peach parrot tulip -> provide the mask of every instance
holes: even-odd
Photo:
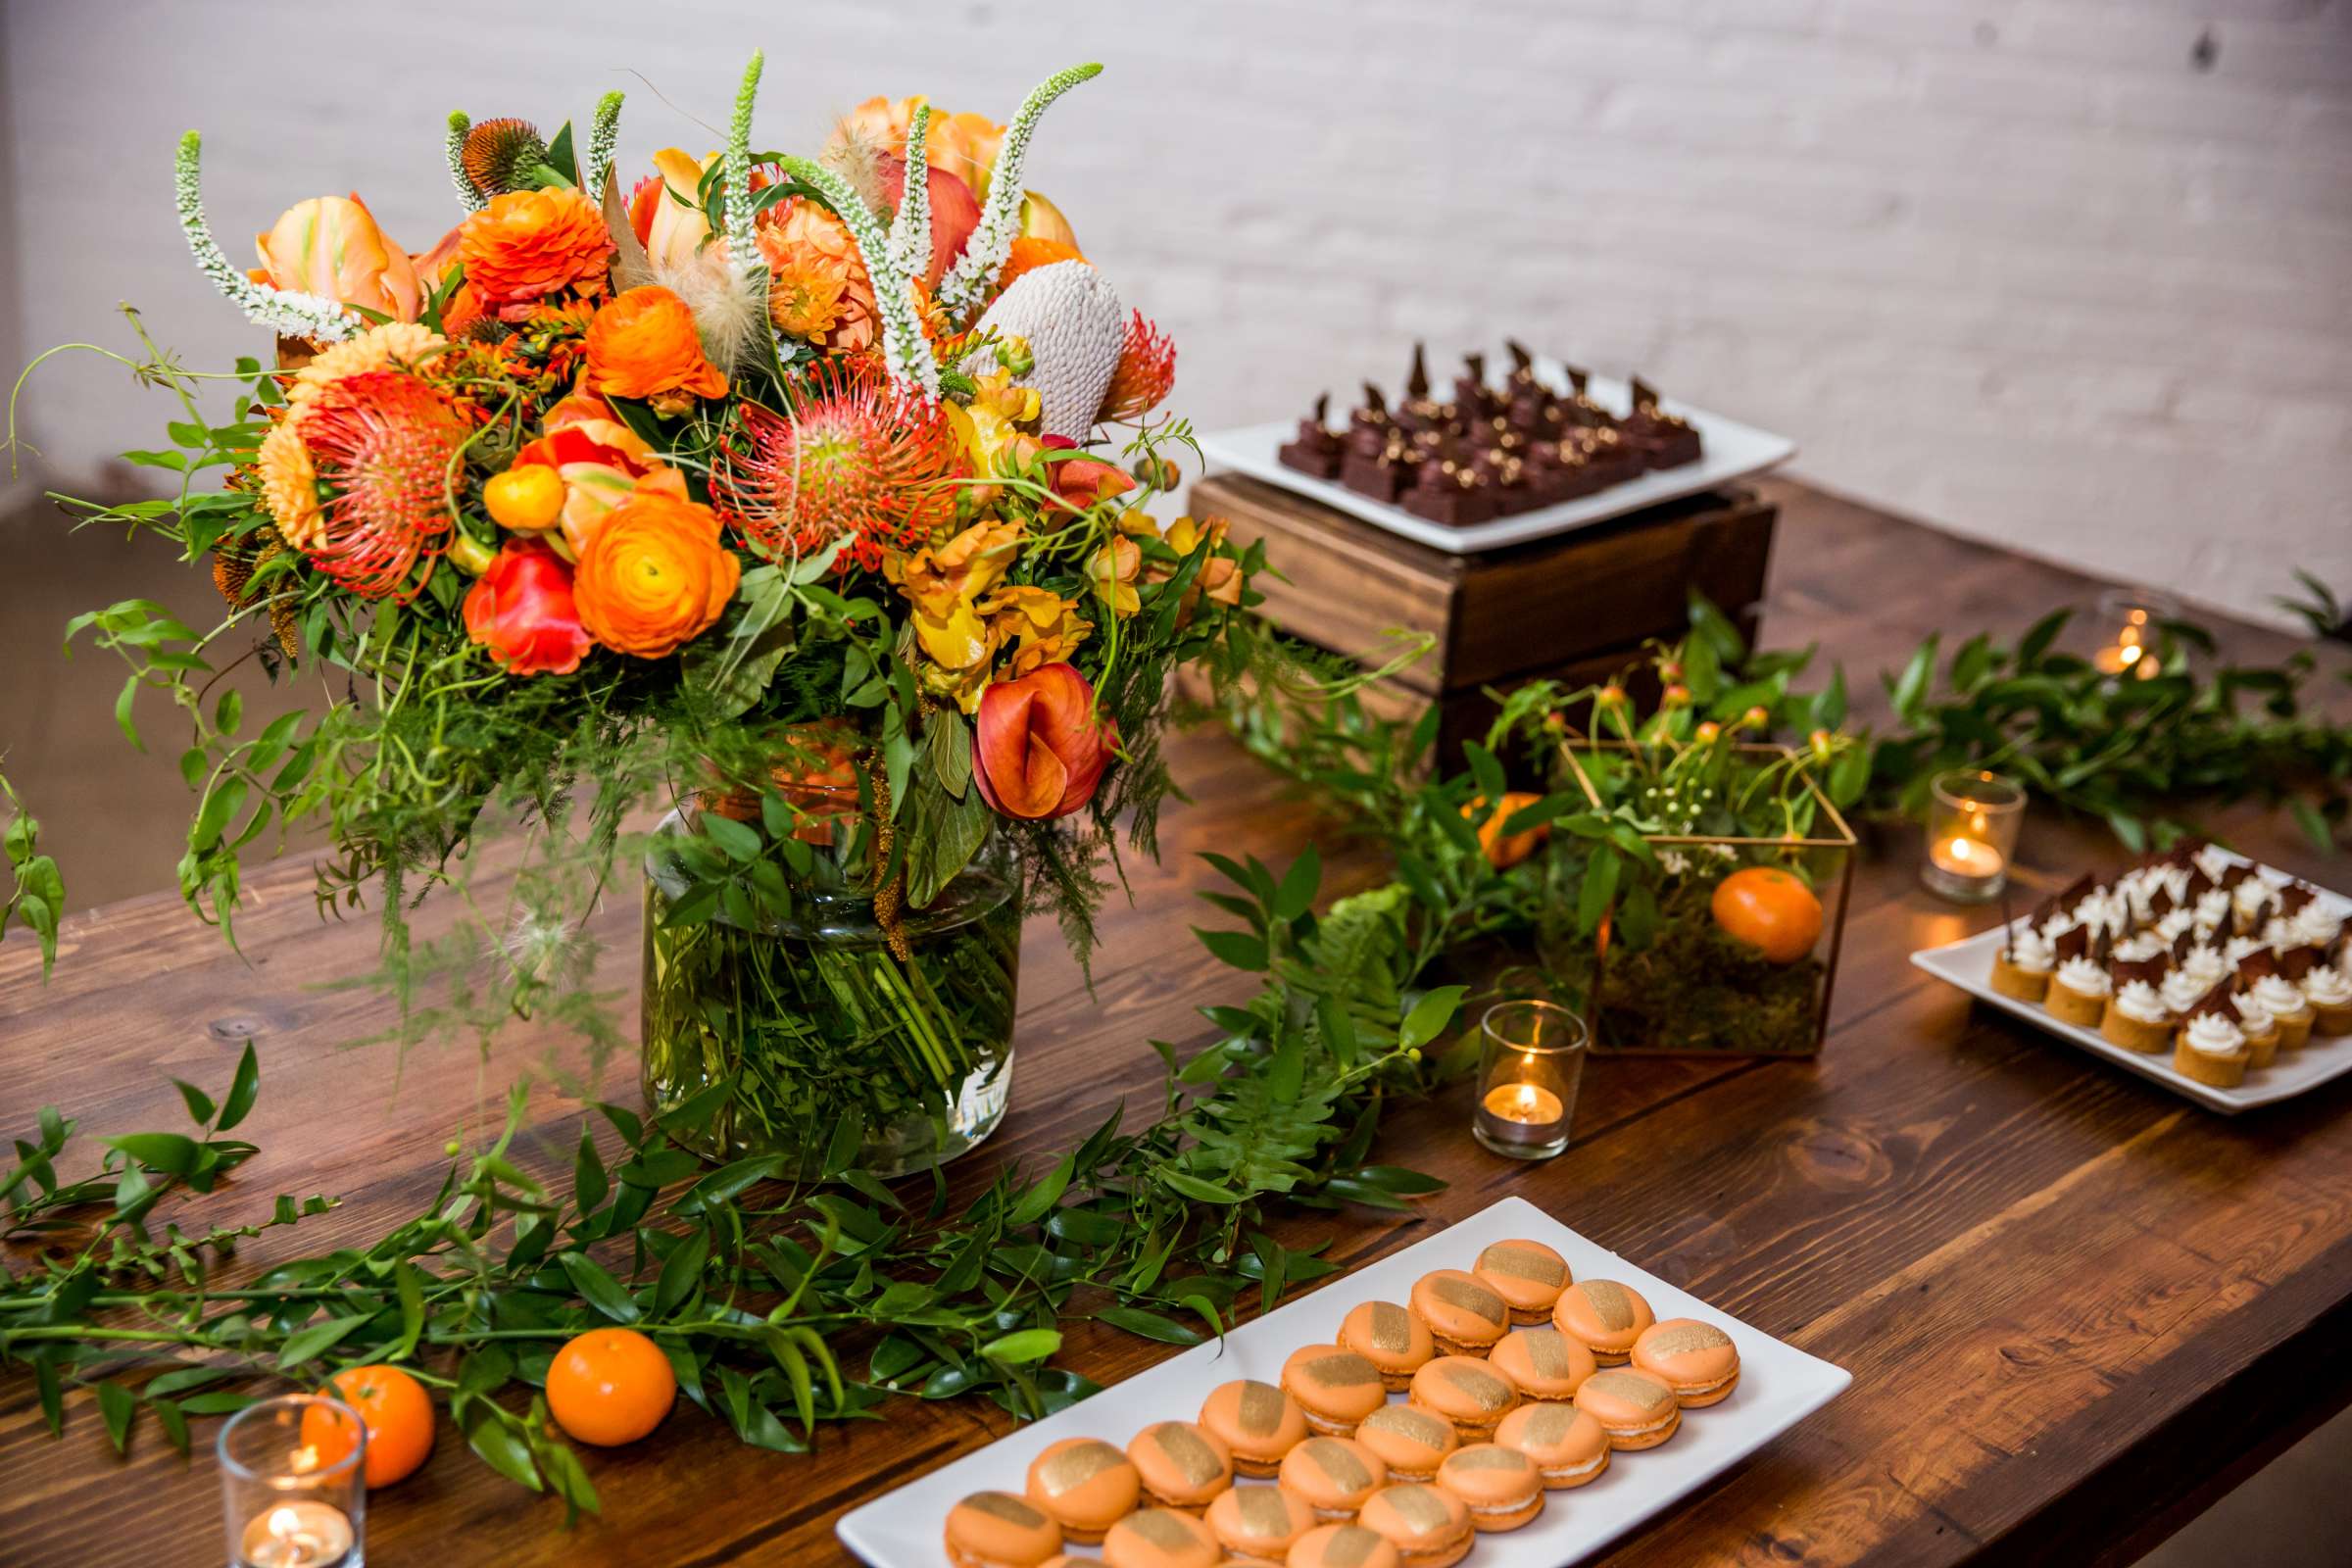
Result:
[[[285,212],[270,230],[256,236],[264,281],[282,289],[306,292],[379,313],[401,322],[417,320],[420,307],[420,282],[409,254],[385,236],[357,194],[349,197],[319,197],[300,202]]]

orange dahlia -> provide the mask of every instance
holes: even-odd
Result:
[[[614,651],[648,659],[664,658],[714,624],[740,581],[740,564],[720,543],[720,521],[709,507],[667,495],[641,492],[610,514],[582,550],[571,586],[580,622],[598,643]]]
[[[911,547],[953,517],[961,449],[942,406],[908,398],[872,360],[828,358],[814,366],[789,417],[747,403],[725,441],[710,488],[721,514],[754,550],[771,559],[789,552],[811,556],[845,535],[853,540],[847,556],[868,570],[879,570],[885,552]]]
[[[465,265],[466,283],[485,308],[509,319],[519,318],[542,298],[576,286],[591,294],[602,290],[613,248],[601,211],[581,193],[566,188],[508,192],[498,196],[462,225],[457,252]]]
[[[418,560],[438,551],[453,522],[447,493],[460,453],[474,420],[455,399],[416,375],[386,368],[337,378],[320,392],[304,416],[300,431],[320,478],[331,490],[306,553],[320,571],[361,597],[385,597],[403,589]]]
[[[598,310],[589,325],[586,340],[586,390],[653,402],[662,413],[684,412],[695,398],[718,398],[727,394],[727,377],[706,359],[690,308],[678,295],[658,285],[645,285],[622,292]]]
[[[874,343],[878,317],[873,288],[861,256],[846,225],[835,214],[805,198],[793,198],[760,216],[755,236],[772,281],[769,312],[778,326],[823,348],[857,351]],[[806,330],[788,323],[797,315]],[[809,308],[820,296],[825,299],[821,308]]]
[[[1139,420],[1169,394],[1175,377],[1176,350],[1172,338],[1137,311],[1133,314],[1122,350],[1098,416],[1101,421],[1133,423]]]

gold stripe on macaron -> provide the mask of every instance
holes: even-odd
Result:
[[[1674,1394],[1662,1382],[1642,1373],[1620,1368],[1598,1371],[1582,1386],[1601,1395],[1622,1398],[1651,1410],[1674,1402]]]
[[[1435,1446],[1442,1446],[1454,1429],[1437,1415],[1406,1405],[1392,1403],[1365,1417],[1360,1426],[1396,1431],[1411,1439]]]
[[[1221,1474],[1224,1467],[1208,1445],[1193,1429],[1177,1424],[1167,1424],[1156,1429],[1152,1436],[1158,1447],[1177,1467],[1189,1487],[1206,1486]]]
[[[1283,1493],[1274,1488],[1252,1487],[1238,1491],[1238,1507],[1243,1528],[1254,1536],[1281,1536],[1293,1529],[1293,1520]]]
[[[1362,1357],[1352,1352],[1345,1351],[1307,1361],[1300,1370],[1321,1387],[1345,1387],[1380,1382],[1378,1370]]]
[[[1723,1332],[1709,1324],[1690,1322],[1670,1325],[1645,1337],[1644,1353],[1653,1356],[1669,1356],[1727,1346],[1732,1343]]]
[[[1066,1448],[1049,1457],[1040,1471],[1040,1481],[1048,1493],[1056,1496],[1081,1485],[1102,1471],[1126,1462],[1124,1454],[1104,1442],[1090,1442]]]
[[[1620,1332],[1632,1327],[1637,1319],[1631,1297],[1624,1287],[1613,1281],[1586,1281],[1579,1287],[1604,1328]]]
[[[1038,1528],[1046,1523],[1045,1516],[1020,1499],[1001,1492],[984,1492],[962,1498],[962,1505],[1004,1522],[1025,1528]]]
[[[1499,1297],[1472,1280],[1446,1278],[1433,1282],[1430,1288],[1433,1295],[1445,1303],[1473,1313],[1491,1322],[1501,1322],[1507,1317],[1507,1308]]]
[[[1184,1522],[1182,1516],[1163,1510],[1146,1509],[1128,1516],[1126,1523],[1128,1528],[1153,1545],[1170,1550],[1178,1550],[1197,1544],[1199,1538]]]
[[[1481,1367],[1472,1365],[1449,1365],[1440,1369],[1443,1376],[1454,1387],[1474,1399],[1484,1410],[1502,1409],[1512,1401],[1512,1390],[1504,1380]]]
[[[1530,1250],[1498,1244],[1487,1250],[1479,1259],[1479,1266],[1497,1272],[1535,1281],[1545,1286],[1561,1285],[1567,1271],[1560,1260]]]
[[[1410,1317],[1406,1309],[1393,1302],[1373,1302],[1370,1317],[1370,1339],[1374,1348],[1386,1352],[1400,1353],[1407,1351],[1411,1344]]]
[[[1323,1568],[1360,1568],[1370,1560],[1375,1549],[1386,1542],[1375,1532],[1356,1526],[1348,1526],[1329,1538],[1322,1556]]]
[[[1276,1387],[1250,1380],[1242,1388],[1238,1409],[1238,1422],[1243,1431],[1254,1436],[1271,1436],[1279,1429],[1284,1411],[1284,1396]]]
[[[1391,1489],[1383,1494],[1416,1531],[1425,1532],[1443,1529],[1449,1523],[1451,1515],[1439,1498],[1426,1488],[1418,1485],[1410,1484]]]
[[[1464,1448],[1449,1456],[1447,1463],[1454,1468],[1466,1470],[1525,1470],[1533,1468],[1533,1461],[1517,1449],[1489,1445]]]
[[[1344,1443],[1334,1439],[1317,1438],[1304,1445],[1309,1459],[1338,1487],[1349,1493],[1363,1492],[1372,1486],[1372,1478],[1354,1454]]]
[[[1555,1444],[1563,1440],[1579,1416],[1579,1410],[1571,1403],[1545,1402],[1530,1406],[1531,1413],[1525,1418],[1524,1434],[1527,1440],[1542,1445]]]
[[[1524,1331],[1531,1363],[1536,1374],[1544,1378],[1564,1378],[1574,1375],[1566,1352],[1564,1337],[1555,1329],[1532,1329]]]

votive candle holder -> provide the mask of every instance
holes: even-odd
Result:
[[[220,1430],[217,1443],[229,1568],[364,1568],[366,1427],[359,1415],[347,1404],[323,1395],[289,1395],[257,1402],[234,1415]]]
[[[1584,1020],[1571,1010],[1541,999],[1499,1002],[1487,1009],[1481,1021],[1481,1052],[1472,1133],[1483,1148],[1506,1157],[1534,1160],[1551,1158],[1568,1148],[1589,1038]]]
[[[1990,771],[1960,769],[1937,774],[1932,781],[1921,880],[1931,891],[1952,902],[1976,904],[1994,900],[2004,888],[2015,854],[2027,800],[2026,790],[2014,780]]]

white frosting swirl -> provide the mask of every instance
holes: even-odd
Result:
[[[2044,974],[2050,972],[2055,963],[2054,945],[2049,939],[2029,926],[2013,934],[2009,946],[2009,961],[2017,968],[2028,973]]]
[[[2234,907],[2241,918],[2251,919],[2261,906],[2273,897],[2274,891],[2270,883],[2258,876],[2248,878],[2236,885],[2233,896]]]
[[[2193,929],[2195,919],[2193,911],[2185,908],[2175,907],[2156,923],[2155,930],[2157,935],[2169,944],[2182,932]]]
[[[2343,921],[2341,915],[2316,899],[2298,913],[2293,922],[2293,929],[2298,939],[2306,944],[2325,948],[2332,944],[2341,932]]]
[[[2184,1037],[2191,1050],[2210,1055],[2230,1055],[2238,1054],[2245,1049],[2245,1035],[2236,1023],[2217,1013],[2204,1013],[2190,1019],[2185,1027]]]
[[[2276,1027],[2275,1019],[2256,998],[2247,994],[2239,994],[2231,999],[2243,1031],[2249,1036],[2266,1034]]]
[[[2260,934],[2267,945],[2282,950],[2299,944],[2292,923],[2275,914],[2267,922]]]
[[[2113,956],[2118,960],[2137,962],[2157,956],[2168,952],[2167,944],[2153,933],[2144,931],[2124,939],[2115,946]]]
[[[2218,888],[2213,888],[2200,897],[2194,907],[2195,920],[2202,926],[2218,928],[2230,922],[2233,906],[2231,896]]]
[[[2160,992],[2167,1005],[2175,1012],[2184,1012],[2210,989],[2210,982],[2200,982],[2184,970],[2176,969],[2165,976]]]
[[[2088,956],[2076,956],[2065,959],[2056,972],[2056,982],[2081,996],[2106,996],[2111,988],[2111,980],[2107,970]]]
[[[2136,1021],[2151,1024],[2164,1024],[2173,1015],[2156,987],[2141,979],[2134,979],[2127,982],[2115,995],[2113,1005],[2118,1012]]]
[[[2180,963],[2180,972],[2194,978],[2202,988],[2210,988],[2230,972],[2230,966],[2220,952],[2209,946],[2196,946]]]
[[[2352,1003],[2352,980],[2341,971],[2328,966],[2315,966],[2303,983],[2303,993],[2316,1005],[2340,1006]]]
[[[2256,938],[2240,936],[2230,938],[2226,947],[2224,956],[2233,969],[2240,960],[2255,953],[2265,951],[2266,945]]]
[[[2292,982],[2276,973],[2260,976],[2253,985],[2248,996],[2274,1017],[2291,1019],[2301,1016],[2308,1011],[2303,992]]]
[[[2199,850],[2194,857],[2195,864],[2210,878],[2218,882],[2236,862],[2235,858],[2216,846],[2209,844]]]

